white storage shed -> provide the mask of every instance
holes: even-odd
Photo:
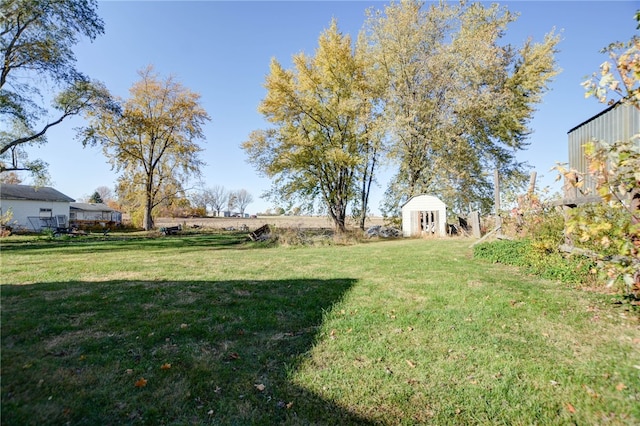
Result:
[[[447,223],[446,204],[435,196],[425,195],[419,195],[411,198],[401,207],[402,211],[402,226],[403,236],[408,237],[430,235],[444,236],[447,235],[446,227]]]

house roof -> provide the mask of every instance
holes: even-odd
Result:
[[[64,202],[72,202],[76,200],[50,187],[39,187],[27,185],[7,184],[0,184],[0,199],[10,200],[41,201]]]
[[[69,207],[73,210],[93,211],[106,212],[113,212],[117,211],[102,203],[91,203],[71,202]]]

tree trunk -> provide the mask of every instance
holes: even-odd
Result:
[[[365,224],[367,216],[368,204],[371,187],[373,181],[374,171],[376,161],[373,159],[371,166],[371,170],[368,176],[365,174],[363,181],[363,186],[362,190],[361,199],[362,210],[361,214],[359,227],[363,232],[365,229]]]
[[[341,234],[345,233],[346,231],[345,219],[344,215],[340,215],[343,217],[335,217],[334,220],[337,232]]]
[[[367,186],[368,168],[368,162],[365,162],[363,172],[362,181],[362,185],[360,191],[360,202],[361,210],[359,216],[359,228],[364,231],[366,216],[368,196]]]
[[[337,232],[340,233],[346,233],[346,209],[341,206],[334,205],[329,207],[328,212],[329,210],[329,215],[333,221]]]
[[[147,176],[147,181],[145,187],[145,202],[143,222],[143,229],[146,231],[152,230],[154,225],[153,220],[152,214],[153,204],[153,174],[149,173]]]
[[[152,230],[154,226],[154,223],[152,215],[152,205],[150,197],[147,197],[147,199],[145,205],[143,223],[143,229],[146,231]]]

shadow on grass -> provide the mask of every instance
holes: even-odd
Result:
[[[261,424],[373,424],[336,404],[293,384],[290,376],[320,336],[324,312],[331,309],[356,282],[353,278],[325,280],[304,279],[268,281],[183,282],[90,282],[48,283],[24,286],[1,286],[2,387],[1,394],[3,424]]]

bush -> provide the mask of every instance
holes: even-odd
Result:
[[[474,246],[474,257],[487,260],[495,263],[512,264],[510,265],[525,266],[527,263],[526,259],[527,247],[529,246],[529,242],[525,240],[516,240],[512,241],[508,240],[500,240],[494,242],[478,244],[479,245]]]
[[[558,280],[565,283],[589,285],[593,284],[596,276],[591,272],[596,265],[593,261],[583,256],[565,255],[558,250],[549,248],[543,244],[537,243],[530,239],[524,239],[515,241],[501,240],[475,245],[473,254],[475,258],[483,259],[493,262],[513,265],[523,267],[526,272],[540,276],[546,279]]]
[[[363,233],[359,230],[350,231],[343,233],[337,233],[331,230],[323,229],[277,228],[272,227],[272,239],[276,240],[278,245],[283,246],[319,246],[342,245],[350,245],[359,243],[364,241]]]

